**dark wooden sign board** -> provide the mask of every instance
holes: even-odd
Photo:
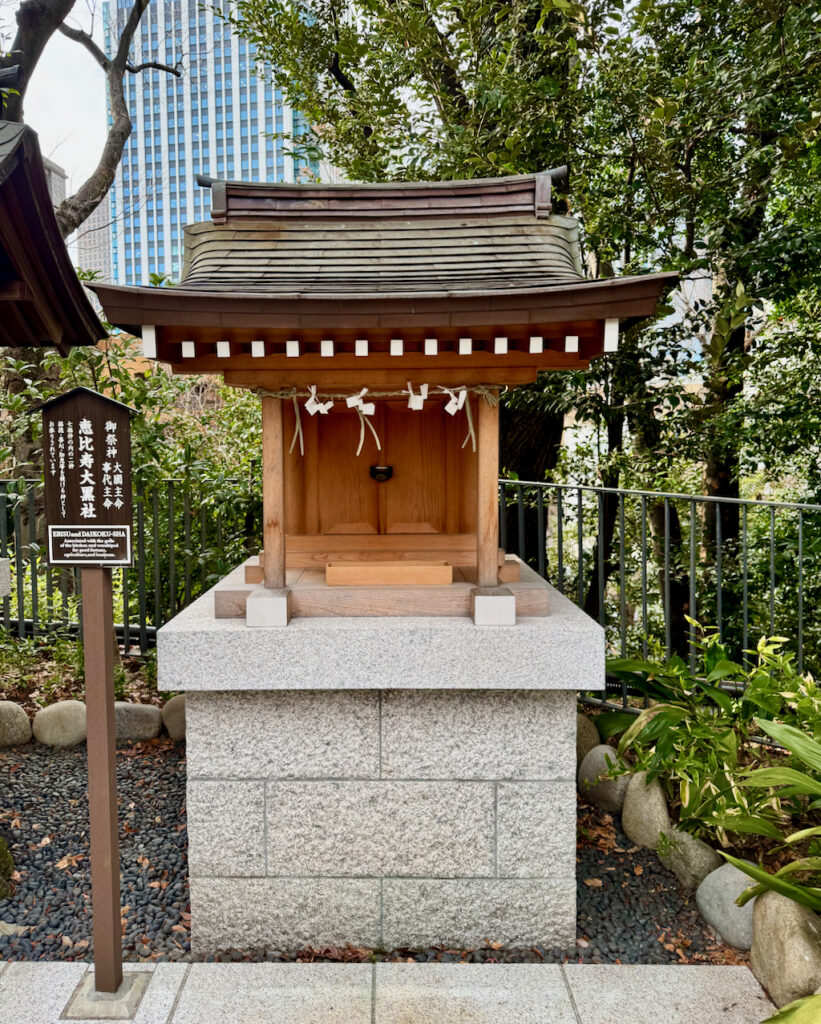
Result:
[[[82,566],[83,635],[87,720],[87,744],[95,988],[101,992],[116,992],[123,982],[122,956],[113,671],[114,628],[111,566],[129,566],[132,562],[132,496],[129,407],[84,388],[77,388],[40,406],[43,416],[44,488],[48,564],[55,566]]]
[[[78,388],[43,405],[44,494],[47,529],[47,558],[50,565],[71,565],[122,566],[132,564],[132,501],[130,435],[130,410],[122,404],[84,388]]]

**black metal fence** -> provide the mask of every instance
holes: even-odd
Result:
[[[800,667],[816,671],[821,663],[821,617],[814,613],[821,600],[821,505],[707,498],[703,496],[506,480],[500,481],[500,538],[503,548],[518,555],[605,626],[609,650],[614,654],[645,656],[656,649],[694,659],[695,620],[716,628],[737,659],[763,635],[784,635],[796,652]],[[181,477],[135,491],[135,564],[115,573],[115,618],[124,650],[145,652],[153,645],[156,629],[260,547],[261,507],[258,482],[209,481]],[[32,480],[0,480],[0,557],[12,558],[13,593],[0,602],[0,627],[20,637],[76,632],[81,624],[82,606],[79,574],[47,567],[44,561],[40,482]]]

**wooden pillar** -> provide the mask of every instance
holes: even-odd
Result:
[[[96,991],[116,992],[123,980],[116,774],[115,721],[114,717],[112,572],[110,568],[89,567],[82,570],[83,638],[87,720],[87,747],[92,903],[92,920]]]
[[[498,531],[499,425],[499,406],[479,397],[478,401],[477,430],[478,437],[477,450],[478,459],[477,514],[477,583],[479,587],[498,586]]]
[[[285,586],[285,524],[283,403],[281,399],[262,396],[262,436],[263,518],[264,584],[266,588],[277,589]]]

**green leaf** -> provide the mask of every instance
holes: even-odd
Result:
[[[745,834],[753,834],[766,836],[780,842],[784,839],[783,833],[770,821],[760,816],[752,815],[738,815],[727,814],[712,816],[709,820],[711,824],[729,831]]]
[[[795,727],[779,723],[770,722],[756,717],[755,722],[763,731],[816,771],[821,772],[821,745],[808,737]]]
[[[763,787],[787,785],[796,788],[795,793],[812,794],[821,797],[821,781],[815,780],[806,774],[787,767],[773,767],[753,770],[739,783],[743,786]]]
[[[788,1004],[781,1008],[772,1016],[766,1019],[762,1024],[817,1024],[821,1017],[821,993],[801,998]]]
[[[637,716],[627,712],[605,712],[596,717],[595,722],[603,743],[612,737],[628,729],[636,721]]]
[[[734,857],[723,851],[719,850],[720,855],[765,888],[779,893],[810,909],[817,911],[821,911],[821,895],[815,895],[802,887],[771,874],[760,867]],[[741,907],[755,895],[748,888],[736,901]]]

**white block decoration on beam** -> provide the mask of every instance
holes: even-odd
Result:
[[[544,342],[542,337],[538,336],[531,336],[529,340],[529,353],[542,353],[544,348]]]
[[[461,355],[470,355],[472,352],[472,338],[460,338],[458,342],[458,353]]]
[[[355,356],[367,356],[369,347],[367,339],[355,339]]]
[[[402,356],[404,348],[403,343],[403,339],[390,339],[390,356]]]
[[[196,353],[195,350],[195,345],[194,341],[181,341],[181,354],[184,359],[194,358]]]
[[[230,358],[230,342],[226,340],[217,341],[216,349],[217,349],[216,353],[219,358]]]
[[[432,338],[426,338],[424,341],[424,354],[427,356],[436,356],[438,353],[438,339]]]
[[[265,344],[264,340],[252,340],[251,345],[251,356],[257,358],[265,357]]]
[[[334,354],[334,343],[332,340],[324,339],[320,341],[320,355],[323,357],[332,357]]]
[[[579,340],[578,336],[565,336],[565,353],[578,353],[579,349]]]
[[[286,340],[286,357],[298,357],[300,354],[300,344],[298,340]]]
[[[156,335],[154,326],[148,325],[143,325],[141,329],[142,347],[142,353],[145,358],[156,358],[157,354],[156,343]]]
[[[505,337],[496,337],[494,340],[494,354],[506,354],[508,351],[508,339]]]
[[[604,327],[604,352],[614,352],[618,351],[619,337],[619,319],[606,319]]]

